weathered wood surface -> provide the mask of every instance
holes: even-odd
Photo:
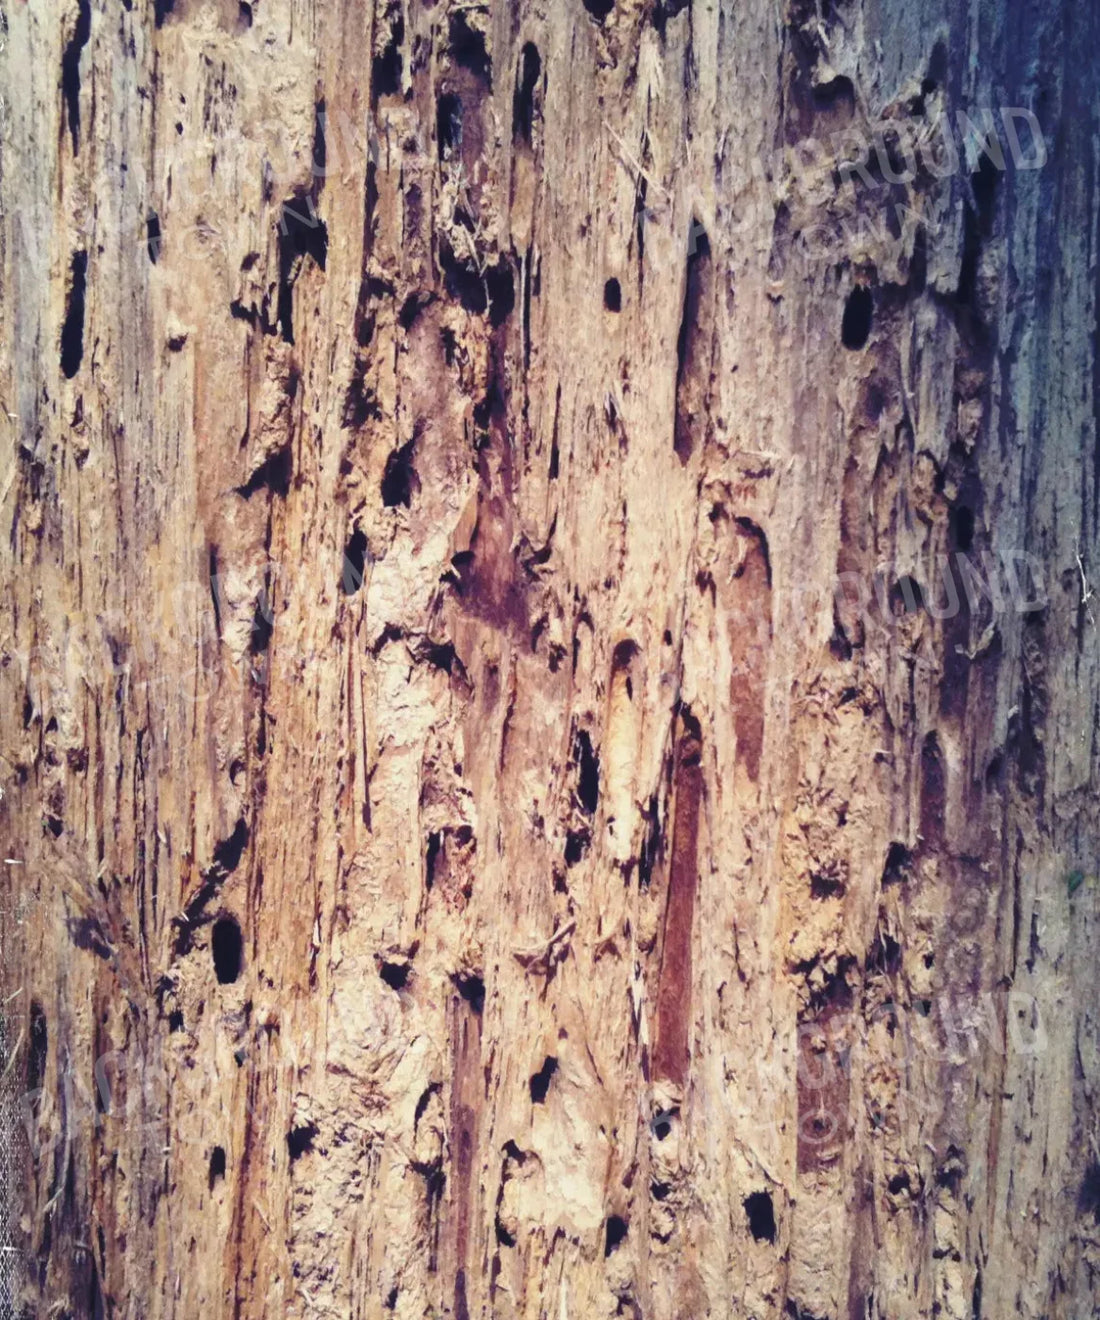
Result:
[[[1083,1317],[1095,1311],[1100,1253],[1097,629],[1087,582],[1100,576],[1098,15],[1092,4],[869,0],[528,4],[5,0],[0,394],[5,408],[0,734],[4,874],[6,1015],[28,1101],[27,1306],[36,1316],[399,1317]],[[1045,578],[990,602],[965,567],[1021,553]],[[957,115],[987,110],[1009,157],[1004,171],[961,144]],[[921,144],[914,172],[889,144],[840,169],[884,122]],[[1001,108],[1031,110],[1048,153],[1040,168],[1024,116],[1016,165]]]

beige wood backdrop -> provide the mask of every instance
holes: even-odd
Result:
[[[256,0],[4,0],[2,73],[0,766],[6,949],[2,993],[25,1131],[26,1195],[17,1207],[29,1313],[57,1317],[547,1317],[1078,1320],[1095,1312],[1100,1261],[1098,818],[1099,336],[1100,18],[1090,2],[969,0],[551,0],[510,4]]]

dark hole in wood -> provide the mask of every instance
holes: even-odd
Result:
[[[996,188],[999,181],[1000,172],[994,160],[988,155],[983,155],[977,170],[970,175],[972,203],[968,202],[964,214],[963,248],[956,297],[961,308],[972,309],[976,290],[978,270],[983,242],[991,236],[995,211]]]
[[[441,847],[441,834],[438,830],[429,833],[427,844],[425,861],[426,881],[426,888],[430,891],[433,887],[437,862]]]
[[[399,1289],[395,1286],[390,1289],[385,1302],[386,1309],[392,1311],[396,1309],[396,1305],[399,1294]]]
[[[902,952],[900,944],[886,932],[877,931],[867,957],[867,971],[894,975],[898,974],[902,966]]]
[[[314,196],[319,191],[326,176],[327,164],[327,149],[325,129],[326,121],[326,100],[322,97],[315,102],[314,130],[311,171],[314,184]]]
[[[811,878],[811,897],[821,900],[842,897],[845,892],[844,883],[837,877],[828,873],[812,873]]]
[[[457,657],[453,644],[448,643],[427,643],[424,647],[422,653],[424,660],[434,667],[449,674],[453,672],[456,663]]]
[[[514,274],[508,261],[503,258],[495,265],[480,271],[473,265],[456,257],[452,248],[445,241],[440,244],[439,263],[444,275],[444,286],[449,296],[458,300],[465,310],[476,315],[489,315],[490,324],[495,328],[502,324],[514,309],[515,301]]]
[[[184,1019],[182,1011],[178,1010],[172,1010],[168,1016],[168,1026],[170,1032],[182,1031],[184,1024]]]
[[[654,867],[660,853],[662,837],[658,796],[654,793],[650,798],[647,814],[648,827],[639,858],[639,885],[642,890],[647,890],[651,882]]]
[[[697,220],[692,217],[687,260],[687,275],[684,300],[677,344],[678,376],[682,375],[686,363],[688,343],[698,317],[700,296],[698,269],[699,263],[710,256],[709,239]]]
[[[239,924],[233,916],[225,915],[214,922],[211,935],[211,949],[216,977],[219,984],[232,984],[238,979],[241,970],[243,950],[243,941]]]
[[[511,265],[503,259],[485,271],[485,277],[490,325],[495,328],[500,326],[513,311],[515,304],[514,274]]]
[[[437,148],[440,159],[444,159],[458,148],[461,141],[462,123],[462,104],[460,99],[455,93],[445,92],[438,97],[436,111],[436,124]]]
[[[838,75],[827,82],[813,88],[813,103],[815,110],[820,112],[844,106],[850,111],[855,107],[855,90],[852,81],[844,75]]]
[[[436,1204],[441,1200],[446,1184],[446,1174],[437,1162],[429,1165],[418,1162],[414,1162],[412,1167],[425,1178],[425,1190],[430,1207]]]
[[[962,1153],[957,1146],[951,1143],[948,1147],[941,1164],[935,1175],[935,1181],[937,1186],[949,1189],[954,1192],[958,1190],[965,1172],[966,1166]]]
[[[666,40],[667,23],[688,8],[691,0],[656,0],[652,12],[652,22],[662,41]]]
[[[451,12],[449,23],[449,41],[450,53],[457,64],[473,73],[487,85],[491,84],[491,61],[487,51],[484,33],[471,26],[465,9]]]
[[[393,24],[390,39],[381,53],[375,56],[372,62],[371,92],[373,100],[385,95],[394,95],[400,91],[402,66],[401,45],[404,38],[404,19],[398,15]]]
[[[99,1270],[94,1257],[92,1256],[86,1304],[87,1308],[86,1313],[90,1320],[105,1320],[105,1308],[99,1281]],[[66,1199],[71,1201],[71,1189],[67,1184],[66,1189]],[[70,1164],[70,1180],[74,1165]]]
[[[357,527],[348,540],[344,552],[342,582],[344,593],[350,595],[358,591],[364,581],[367,547],[367,539],[364,532]]]
[[[541,72],[541,58],[535,45],[527,41],[521,51],[513,102],[513,135],[530,144],[532,140],[535,111],[535,92]]]
[[[696,360],[702,333],[700,319],[703,308],[704,283],[710,256],[710,246],[708,237],[699,221],[692,215],[689,233],[683,304],[677,342],[677,402],[674,433],[674,450],[682,463],[686,463],[694,446],[691,409],[685,402],[684,390],[691,377],[702,365]]]
[[[889,845],[884,866],[882,881],[884,887],[891,884],[905,882],[909,877],[912,855],[909,849],[899,842],[895,841]]]
[[[655,1181],[650,1184],[650,1192],[654,1199],[658,1201],[664,1201],[668,1196],[670,1189],[670,1184],[663,1182]]]
[[[902,1172],[889,1179],[888,1184],[888,1189],[891,1194],[898,1195],[909,1190],[911,1185],[909,1177],[906,1172]]]
[[[359,429],[370,419],[380,420],[383,414],[375,392],[365,381],[366,363],[360,358],[354,368],[345,397],[341,426],[346,429]]]
[[[208,1186],[211,1191],[217,1180],[225,1177],[226,1168],[226,1154],[224,1148],[216,1145],[212,1150],[209,1163]]]
[[[918,581],[910,575],[903,575],[890,587],[889,598],[891,613],[896,616],[916,613],[923,608],[923,591]]]
[[[296,196],[287,200],[281,208],[278,243],[279,255],[279,285],[277,303],[277,316],[280,332],[286,342],[293,343],[293,288],[302,260],[308,255],[322,271],[326,269],[328,238],[327,225],[319,218],[314,198],[310,196]]]
[[[1095,1223],[1100,1224],[1100,1162],[1094,1160],[1086,1170],[1079,1191],[1077,1203],[1078,1213],[1082,1215],[1091,1213]]]
[[[252,5],[245,0],[239,0],[238,9],[238,18],[241,26],[247,29],[252,27],[253,22],[253,12]]]
[[[391,989],[398,991],[406,987],[411,967],[406,963],[382,962],[380,969],[380,975],[382,979]]]
[[[422,308],[426,305],[427,299],[422,299],[419,294],[413,293],[406,298],[398,314],[398,322],[401,328],[406,332],[412,328],[416,321]]]
[[[96,1114],[106,1114],[110,1112],[111,1096],[111,1084],[110,1079],[105,1070],[97,1063],[94,1069],[94,1083],[93,1087],[95,1108]]]
[[[853,957],[841,956],[834,972],[826,974],[824,984],[811,990],[810,1006],[813,1011],[850,1007],[852,1000],[852,988],[849,982],[848,973],[856,964],[857,960]],[[807,964],[800,964],[800,969],[807,972],[812,968],[816,959]]]
[[[621,309],[621,288],[619,280],[612,276],[606,282],[604,288],[604,306],[609,312],[618,313]]]
[[[288,495],[292,476],[292,458],[291,447],[289,443],[267,458],[252,474],[244,485],[235,488],[236,493],[247,499],[260,490],[267,489],[284,499]]]
[[[843,345],[849,350],[858,350],[863,348],[869,338],[873,317],[873,297],[869,289],[861,285],[856,285],[847,298],[842,319],[841,336]]]
[[[495,379],[490,384],[482,398],[475,404],[473,414],[475,425],[480,431],[487,431],[494,415],[500,415],[503,408],[503,399]]]
[[[617,643],[612,653],[612,674],[627,670],[632,661],[639,653],[639,647],[632,639],[626,638]]]
[[[260,595],[255,606],[251,627],[249,648],[252,655],[260,655],[268,650],[273,630],[274,614],[265,588]]]
[[[975,524],[975,516],[973,510],[965,505],[957,505],[950,511],[950,534],[954,547],[960,551],[969,551],[973,544]]]
[[[584,7],[592,19],[602,24],[611,13],[614,8],[614,0],[583,0]]]
[[[65,47],[62,57],[62,91],[67,110],[67,117],[75,156],[79,150],[80,115],[79,98],[81,82],[79,68],[81,54],[91,35],[91,9],[90,0],[80,0],[73,35]]]
[[[32,1002],[29,1013],[28,1036],[28,1049],[26,1067],[27,1092],[37,1092],[42,1088],[45,1076],[48,1051],[48,1033],[46,1016],[42,1007],[38,1002]]]
[[[837,658],[845,661],[850,660],[853,653],[853,647],[840,620],[838,606],[834,600],[833,609],[833,632],[828,643],[830,652]]]
[[[604,1252],[605,1258],[611,1255],[627,1236],[628,1228],[627,1222],[622,1216],[612,1215],[607,1218],[605,1229],[605,1247]]]
[[[594,814],[598,805],[599,791],[599,756],[594,752],[589,735],[586,730],[579,730],[576,735],[574,746],[574,756],[578,769],[578,783],[577,794],[582,809],[589,815]]]
[[[410,506],[415,474],[413,463],[414,440],[410,440],[403,446],[391,452],[387,459],[381,484],[381,493],[383,504],[387,507]]]
[[[238,866],[250,836],[248,825],[243,818],[239,818],[231,835],[217,844],[214,851],[212,868],[223,876],[231,873]]]
[[[288,1131],[286,1139],[289,1156],[291,1163],[295,1162],[305,1154],[314,1150],[314,1140],[319,1134],[319,1130],[315,1124],[309,1123],[294,1128]]]
[[[946,802],[946,777],[944,763],[935,733],[930,733],[926,738],[922,747],[921,756],[920,830],[925,845],[936,846],[943,837],[943,821]]]
[[[80,367],[83,356],[87,262],[87,253],[81,250],[73,253],[71,260],[70,283],[67,310],[61,333],[60,348],[60,365],[65,378],[73,379]]]
[[[755,1240],[774,1243],[776,1238],[776,1224],[772,1196],[767,1190],[751,1193],[743,1202],[750,1232]]]
[[[922,94],[928,95],[946,82],[948,70],[948,55],[946,43],[941,38],[934,45],[927,67],[926,76],[922,83]]]
[[[162,232],[158,214],[154,211],[150,211],[147,216],[146,223],[146,235],[147,249],[150,262],[155,265],[159,259],[162,243]]]
[[[589,846],[591,839],[589,831],[585,829],[579,830],[570,830],[567,834],[564,852],[564,859],[569,868],[578,864],[585,854]]]
[[[432,1083],[424,1090],[418,1099],[414,1115],[414,1129],[419,1123],[426,1111],[432,1095],[438,1093],[440,1087],[440,1083]]]
[[[558,1061],[556,1057],[548,1056],[544,1060],[542,1067],[530,1077],[529,1086],[532,1102],[536,1104],[544,1104],[551,1081],[558,1068]]]
[[[483,1011],[485,996],[485,987],[483,977],[470,973],[460,973],[454,977],[455,985],[463,999],[468,1003],[476,1014],[480,1015]]]

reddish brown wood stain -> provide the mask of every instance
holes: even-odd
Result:
[[[470,1201],[476,1190],[475,1168],[477,1147],[476,1111],[478,1080],[480,1073],[481,1020],[479,1011],[456,993],[451,1004],[451,1034],[453,1065],[450,1113],[451,1215],[446,1230],[452,1237],[455,1278],[454,1314],[458,1320],[466,1320],[469,1314],[466,1287],[472,1205]]]
[[[669,881],[657,1009],[657,1028],[654,1055],[654,1076],[684,1084],[690,1055],[692,964],[692,929],[698,877],[697,851],[700,807],[702,794],[701,743],[698,725],[690,716],[685,716],[678,747],[674,784],[674,816]]]
[[[801,1019],[798,1028],[797,1092],[798,1106],[797,1167],[800,1174],[833,1164],[841,1154],[849,1119],[849,1078],[848,1051],[844,1036],[845,1013],[834,1006],[827,1006],[820,1014]]]
[[[944,836],[944,817],[946,806],[946,778],[943,757],[936,734],[930,734],[925,739],[921,753],[920,835],[926,847],[936,848],[942,844]]]

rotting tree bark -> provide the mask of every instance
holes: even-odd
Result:
[[[6,574],[0,660],[3,804],[6,1032],[27,1090],[26,1305],[32,1315],[302,1317],[1080,1317],[1094,1313],[1100,1257],[1097,734],[1100,675],[1090,576],[1100,572],[1097,11],[1091,4],[868,0],[429,5],[210,0],[7,0],[3,50],[2,390],[11,441],[2,489]],[[1004,107],[1031,110],[1050,154],[1037,170],[960,144],[956,116]],[[1042,561],[1042,594],[990,599],[982,554]]]

